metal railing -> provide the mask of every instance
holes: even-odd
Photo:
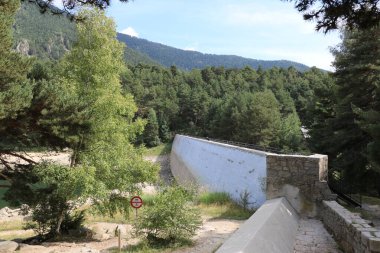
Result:
[[[332,171],[330,172],[329,173],[328,180],[328,184],[331,190],[338,195],[339,198],[343,200],[347,203],[352,205],[361,207],[362,205],[362,196],[360,192],[360,187],[352,184],[340,176],[340,173],[337,171]]]
[[[311,155],[311,153],[303,152],[292,152],[283,150],[279,148],[271,147],[266,147],[254,144],[235,141],[225,140],[213,138],[190,135],[181,134],[190,137],[206,140],[225,144],[252,149],[256,150],[261,151],[279,154],[298,155]]]

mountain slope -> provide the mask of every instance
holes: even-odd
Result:
[[[50,58],[51,59],[60,59],[66,51],[70,50],[76,38],[75,24],[62,15],[53,15],[48,12],[41,14],[39,8],[34,4],[23,0],[21,7],[16,16],[16,21],[14,25],[14,34],[15,46],[17,50],[26,55],[34,55],[42,59]]]
[[[75,23],[71,21],[63,15],[52,15],[49,11],[41,15],[39,8],[34,4],[27,1],[23,1],[21,7],[16,16],[16,20],[14,26],[14,33],[15,49],[26,55],[35,56],[41,59],[50,59],[57,60],[63,56],[65,52],[69,51],[75,42],[76,40],[76,30]],[[125,58],[127,63],[134,65],[141,63],[149,65],[160,65],[158,63],[147,56],[128,47],[125,48]]]
[[[168,67],[174,65],[182,69],[189,70],[196,68],[203,68],[209,66],[223,66],[227,68],[242,68],[246,66],[250,66],[256,69],[260,66],[265,69],[274,67],[287,68],[292,66],[301,71],[309,70],[309,67],[303,64],[286,60],[270,61],[252,59],[231,55],[224,55],[204,54],[199,52],[183,50],[161,44],[119,33],[118,32],[117,39],[125,43],[131,48],[145,54],[163,65]]]
[[[125,59],[126,63],[134,65],[140,63],[150,65],[163,65],[168,67],[174,65],[181,69],[188,70],[196,68],[200,69],[209,66],[223,66],[227,68],[242,68],[246,66],[250,66],[256,69],[260,66],[265,69],[274,67],[287,68],[292,66],[301,71],[309,69],[306,65],[285,60],[273,61],[256,60],[232,55],[222,55],[204,54],[199,52],[187,51],[129,36],[118,32],[117,36],[118,40],[126,44],[125,55]],[[16,21],[14,27],[15,48],[24,54],[36,56],[41,59],[52,59],[57,60],[62,57],[64,53],[71,49],[76,40],[76,32],[75,23],[71,21],[63,15],[53,15],[48,12],[41,15],[38,7],[34,4],[24,0],[20,9],[16,16]]]

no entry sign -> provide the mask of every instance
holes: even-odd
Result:
[[[143,203],[142,199],[140,198],[142,197],[137,196],[133,196],[135,197],[132,197],[130,201],[130,205],[134,208],[136,208],[136,209],[141,207]]]

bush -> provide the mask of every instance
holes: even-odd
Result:
[[[70,230],[77,230],[82,227],[84,220],[84,210],[76,213],[70,213],[71,208],[67,201],[54,194],[48,195],[41,195],[40,203],[36,206],[34,208],[32,212],[32,221],[26,224],[25,229],[32,229],[41,237],[46,238],[44,239],[52,238],[57,236],[57,223],[58,217],[62,216],[62,221],[60,225],[59,232],[61,234],[69,234]]]
[[[201,225],[201,219],[198,210],[192,206],[192,194],[186,191],[184,188],[176,186],[171,186],[163,189],[156,197],[153,201],[152,205],[148,207],[143,212],[141,216],[135,224],[134,228],[137,235],[144,235],[150,244],[165,244],[176,243],[190,239]]]

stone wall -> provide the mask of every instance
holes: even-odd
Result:
[[[313,217],[317,215],[317,203],[319,203],[323,200],[330,199],[333,197],[327,185],[327,164],[328,160],[326,155],[313,155],[309,156],[289,155],[267,154],[267,187],[266,191],[267,199],[271,199],[284,196],[300,214]]]
[[[323,201],[322,207],[320,210],[320,215],[326,227],[334,236],[337,242],[343,249],[347,253],[371,253],[380,252],[380,230],[373,227],[369,223],[369,222],[361,218],[359,214],[350,212],[335,201]]]

